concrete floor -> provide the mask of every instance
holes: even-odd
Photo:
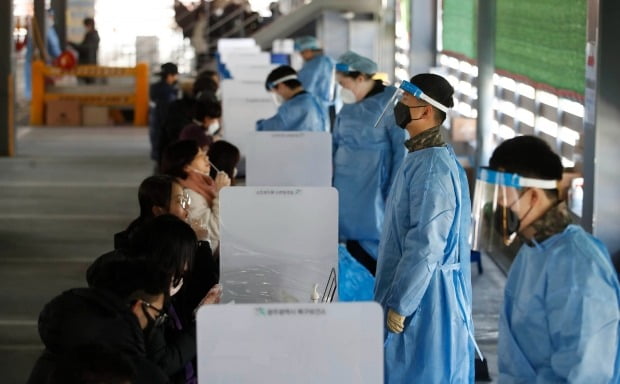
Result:
[[[3,384],[21,384],[25,382],[35,360],[42,348],[37,331],[38,314],[45,303],[65,289],[85,285],[84,272],[92,260],[112,247],[112,235],[126,226],[138,213],[137,186],[151,171],[152,165],[148,158],[147,129],[128,127],[88,128],[37,128],[21,127],[18,132],[17,157],[0,159],[0,370]],[[483,352],[488,359],[492,378],[496,378],[497,318],[505,276],[489,259],[483,258],[484,273],[480,276],[473,266],[474,312],[476,336]]]

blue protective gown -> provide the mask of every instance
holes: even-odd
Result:
[[[406,153],[406,149],[403,144],[406,139],[406,132],[395,124],[391,108],[376,129],[374,126],[385,107],[395,91],[395,87],[387,87],[382,91],[353,104],[345,104],[336,118],[333,134],[334,178],[333,183],[339,194],[339,236],[341,240],[357,240],[367,253],[376,259],[387,196],[394,177]]]
[[[305,90],[315,96],[324,109],[326,116],[329,116],[328,108],[333,104],[335,81],[334,75],[335,65],[335,61],[329,57],[324,55],[317,55],[312,59],[304,63],[303,67],[298,72],[298,78]]]
[[[423,149],[408,154],[396,177],[388,200],[378,259],[375,290],[375,300],[381,304],[386,314],[389,308],[406,317],[402,334],[387,333],[385,350],[385,383],[472,383],[474,378],[474,359],[473,326],[471,315],[471,288],[469,235],[471,206],[467,179],[451,148],[443,146]]]
[[[296,95],[279,106],[276,114],[272,118],[257,121],[256,126],[257,131],[328,131],[328,121],[326,116],[316,98],[307,92],[303,92]]]
[[[523,245],[511,267],[505,288],[504,303],[500,314],[498,358],[501,383],[620,383],[619,339],[620,317],[620,285],[605,246],[578,226],[570,225],[563,231],[534,246]]]

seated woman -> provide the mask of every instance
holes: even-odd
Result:
[[[188,209],[188,220],[195,226],[199,226],[207,229],[207,235],[199,239],[209,241],[214,251],[219,245],[219,193],[222,188],[231,185],[230,177],[224,172],[218,173],[214,181],[209,175],[210,165],[208,156],[198,145],[196,141],[190,140],[183,140],[172,144],[165,150],[162,165],[162,173],[175,177],[178,183],[185,187],[192,202]]]
[[[188,194],[183,188],[173,177],[166,175],[154,175],[146,178],[139,187],[138,196],[140,208],[140,215],[129,225],[127,229],[115,235],[114,243],[115,249],[128,248],[130,244],[130,240],[138,229],[153,218],[165,214],[171,214],[186,222],[190,203]],[[185,274],[183,289],[174,298],[174,305],[184,324],[189,324],[192,319],[194,309],[212,287],[219,282],[219,261],[213,257],[212,249],[207,241],[198,241],[198,245],[188,273]],[[206,237],[206,229],[194,228],[197,237]]]
[[[191,297],[196,296],[197,290],[205,279],[193,270],[197,244],[196,235],[186,222],[173,215],[161,214],[150,220],[146,220],[132,232],[126,248],[102,255],[87,270],[87,280],[90,287],[105,290],[114,288],[118,275],[123,273],[128,259],[143,260],[148,268],[149,273],[154,276],[160,276],[166,281],[165,300],[165,312],[169,318],[168,323],[148,324],[148,336],[146,340],[146,356],[168,375],[175,378],[174,382],[193,382],[196,371],[192,361],[196,356],[196,333],[194,314],[199,305],[218,303],[221,292],[220,286],[214,286],[201,298],[189,303]],[[208,254],[205,260],[211,260]],[[183,284],[186,278],[189,284]]]
[[[231,185],[235,185],[235,178],[237,174],[237,166],[240,160],[240,151],[235,145],[223,140],[219,140],[210,145],[208,152],[208,156],[213,166],[210,171],[210,176],[214,179],[219,171],[225,172],[231,179]]]

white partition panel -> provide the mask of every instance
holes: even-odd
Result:
[[[218,52],[239,51],[246,50],[260,51],[260,49],[253,38],[219,38],[217,44],[217,48]]]
[[[203,306],[197,314],[198,365],[199,383],[241,384],[254,383],[285,384],[343,384],[347,383],[366,384],[383,384],[383,314],[380,306],[373,302],[314,304],[219,305]]]
[[[252,136],[251,143],[246,162],[246,186],[259,186],[263,185],[276,186],[330,186],[332,177],[332,140],[330,132],[255,132]]]
[[[229,80],[222,80],[221,84],[222,94],[222,119],[223,135],[224,139],[238,146],[243,156],[245,156],[249,147],[249,143],[252,133],[255,132],[257,120],[270,117],[275,114],[277,109],[270,94],[264,89],[264,79],[257,81]]]
[[[302,187],[296,188],[274,187],[233,187],[222,189],[220,197],[220,231],[221,239],[220,254],[221,282],[224,288],[223,302],[234,301],[238,303],[309,302],[316,283],[321,297],[330,283],[330,273],[337,277],[338,254],[337,233],[338,197],[335,188]]]

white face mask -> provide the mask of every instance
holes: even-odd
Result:
[[[275,104],[275,105],[279,107],[284,101],[284,99],[282,96],[275,92],[272,92],[272,97]]]
[[[352,104],[357,102],[356,96],[355,95],[352,91],[348,89],[343,87],[340,92],[340,96],[343,103],[348,104]]]
[[[233,170],[233,178],[234,178],[236,177],[238,173],[238,169],[235,167]]]
[[[222,92],[220,88],[218,88],[215,93],[215,96],[218,101],[221,101],[222,97]]]
[[[171,297],[178,293],[182,287],[184,282],[183,278],[181,278],[179,282],[176,286],[172,285],[174,284],[172,281],[169,291],[170,298]]]
[[[219,121],[213,121],[207,128],[207,132],[209,135],[213,135],[220,129],[220,125]]]

